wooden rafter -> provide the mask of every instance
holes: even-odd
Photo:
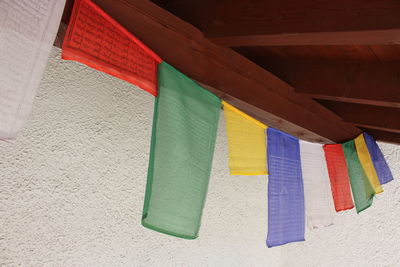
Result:
[[[400,133],[400,109],[398,108],[384,107],[358,104],[354,104],[332,101],[323,101],[323,104],[331,109],[336,113],[340,115],[345,121],[352,123],[356,125],[364,128],[375,129],[381,130],[389,132]]]
[[[208,38],[215,43],[220,45],[229,47],[242,46],[287,46],[316,45],[340,45],[363,44],[369,45],[382,44],[400,44],[400,29],[394,29],[392,30],[377,30],[361,31],[331,32],[293,33],[271,34],[245,35],[221,36],[216,37],[212,35],[207,35]]]
[[[208,20],[203,23],[202,27],[206,36],[219,45],[231,46],[307,45],[378,44],[400,44],[400,2],[376,0],[368,1],[358,0],[318,1],[306,0],[302,1],[292,0],[253,1],[249,0],[222,0],[220,1],[206,1],[211,6],[210,10],[212,14]]]
[[[351,138],[360,133],[359,129],[344,121],[338,116],[313,100],[296,94],[291,86],[267,71],[230,49],[217,46],[203,37],[202,32],[149,1],[145,0],[94,0],[98,5],[152,49],[162,58],[190,77],[206,85],[224,99],[236,100],[237,107],[246,112],[251,113],[261,110],[258,117],[262,121],[276,128],[283,129],[292,134],[311,141],[327,142],[331,141],[340,142]]]
[[[285,62],[281,61],[269,65],[269,69],[275,74],[295,87],[296,92],[315,98],[353,103],[400,108],[400,62],[386,63],[344,63],[322,62]]]

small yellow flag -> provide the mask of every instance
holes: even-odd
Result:
[[[230,175],[267,175],[266,150],[267,152],[266,137],[266,133],[267,125],[264,124],[246,114],[224,101],[222,101],[225,116],[228,141]]]
[[[356,138],[354,139],[357,152],[360,162],[375,192],[375,194],[382,193],[383,191],[378,177],[370,155],[363,134],[361,134]]]

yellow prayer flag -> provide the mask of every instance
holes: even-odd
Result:
[[[383,192],[381,185],[374,166],[365,141],[363,134],[361,134],[356,138],[355,139],[355,144],[358,156],[361,164],[376,194]]]
[[[246,114],[224,101],[222,101],[225,116],[228,141],[230,175],[267,175],[266,152],[267,148],[266,141],[266,132],[267,126]]]

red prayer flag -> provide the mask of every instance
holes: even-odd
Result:
[[[162,61],[158,56],[100,8],[90,0],[76,0],[62,48],[62,59],[76,60],[93,68],[107,73],[136,85],[156,96],[157,96],[157,65]]]
[[[339,144],[331,144],[323,146],[324,150],[331,184],[331,188],[334,200],[335,208],[337,212],[353,208],[354,204],[352,198],[350,183],[346,161],[344,154],[343,147]]]

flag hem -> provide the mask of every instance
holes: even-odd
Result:
[[[230,171],[230,175],[238,175],[247,176],[264,175],[268,175],[268,172],[266,171],[250,172],[233,171]]]
[[[194,236],[178,234],[178,233],[161,228],[145,222],[144,223],[143,218],[141,222],[143,224],[141,225],[149,229],[156,231],[160,233],[166,234],[177,237],[190,240],[196,239],[198,236],[199,235]]]

